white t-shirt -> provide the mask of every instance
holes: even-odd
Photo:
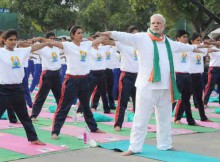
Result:
[[[92,48],[91,49],[89,52],[90,58],[90,62],[91,70],[105,70],[106,68],[106,52],[109,51],[110,47],[111,46],[99,46],[98,49]]]
[[[14,48],[14,51],[10,51],[4,48],[0,48],[0,54],[1,52],[0,59],[0,84],[21,84],[24,77],[24,67],[25,63],[30,55],[31,49],[31,47],[27,47],[29,48]]]
[[[169,62],[165,40],[156,43],[158,47],[159,57],[159,63],[161,74],[161,81],[159,82],[153,83],[149,81],[149,79],[151,72],[153,68],[154,48],[153,43],[151,39],[147,33],[137,33],[133,34],[122,32],[117,32],[113,31],[112,33],[111,31],[111,38],[112,38],[117,41],[117,40],[128,46],[133,46],[137,51],[138,49],[138,57],[139,69],[137,79],[135,84],[137,88],[145,88],[150,90],[155,89],[169,89],[170,87],[170,69]],[[173,53],[180,53],[184,51],[193,51],[195,47],[195,46],[190,45],[177,42],[173,41],[168,38],[167,38],[170,44],[173,55],[175,54]]]
[[[189,73],[189,63],[190,65],[189,57],[189,53],[187,52],[183,52],[179,53],[175,53],[173,54],[174,70],[176,72],[185,73]]]
[[[34,64],[41,64],[41,59],[40,55],[34,53],[30,56],[33,58],[31,58],[34,62]]]
[[[51,48],[47,46],[37,51],[34,52],[38,54],[39,54],[42,60],[42,70],[50,70],[54,71],[59,69],[61,68],[60,53],[60,49],[56,47],[52,46],[54,47]]]
[[[85,41],[80,43],[80,46],[78,46],[72,42],[62,42],[63,46],[64,53],[66,57],[67,61],[67,69],[66,74],[75,75],[84,75],[88,74],[90,70],[90,66],[88,61],[89,59],[89,50],[90,50],[92,46],[92,42],[90,41]]]
[[[191,74],[198,73],[203,73],[204,71],[204,64],[203,57],[206,56],[207,50],[208,49],[198,49],[200,50],[204,53],[199,53],[189,52],[189,70]]]
[[[115,62],[117,62],[119,58],[117,50],[117,48],[113,46],[109,49],[110,50],[106,52],[106,70],[107,68],[110,69],[114,69],[115,67]]]
[[[121,71],[124,71],[133,73],[137,73],[138,71],[138,56],[137,58],[138,51],[133,48],[133,47],[125,45],[121,43],[116,41],[115,43],[118,50],[119,52],[120,50],[121,56]]]
[[[210,53],[210,61],[209,66],[212,67],[220,67],[220,51],[216,52],[214,52]],[[218,50],[220,49],[216,47],[212,47],[212,49],[216,49]]]

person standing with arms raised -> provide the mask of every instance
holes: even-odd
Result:
[[[110,32],[96,33],[99,35],[108,36],[127,45],[133,46],[138,52],[139,68],[136,84],[137,89],[136,96],[136,109],[132,126],[130,138],[130,145],[127,151],[122,153],[122,155],[127,156],[136,153],[141,152],[147,133],[147,129],[150,118],[154,107],[155,111],[157,126],[157,148],[160,150],[168,150],[173,148],[172,144],[171,133],[172,102],[179,99],[180,95],[176,86],[173,62],[173,53],[177,52],[186,51],[195,51],[195,46],[184,44],[177,42],[171,40],[164,35],[163,32],[165,28],[165,18],[160,14],[154,14],[150,19],[150,27],[147,33],[138,33],[134,34],[122,32],[115,32],[117,31]]]
[[[88,63],[88,59],[89,55],[88,52],[90,51],[91,47],[102,42],[102,39],[98,38],[93,41],[86,41],[82,42],[83,31],[81,26],[73,26],[70,30],[70,35],[73,42],[54,42],[53,45],[63,49],[65,55],[67,59],[67,69],[65,79],[62,85],[62,91],[60,100],[54,116],[52,127],[52,139],[57,140],[65,120],[73,102],[72,102],[77,96],[83,108],[83,114],[86,122],[91,132],[102,133],[102,131],[98,129],[97,124],[93,117],[93,115],[89,106],[90,89],[89,84],[89,79],[88,75],[90,71],[90,67]]]

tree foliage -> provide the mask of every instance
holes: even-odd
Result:
[[[76,23],[80,23],[86,30],[91,32],[109,30],[123,30],[123,31],[130,25],[137,25],[142,31],[145,27],[146,28],[150,13],[150,12],[147,12],[142,9],[135,10],[131,8],[131,4],[126,0],[120,0],[116,1],[116,0],[111,1],[105,0],[82,0],[79,5],[79,15]],[[151,8],[149,11],[153,10],[155,8]]]
[[[188,21],[192,26],[194,32],[201,33],[203,34],[203,37],[205,35],[218,26],[219,24],[216,25],[216,23],[211,15],[208,16],[202,8],[200,8],[193,3],[192,4],[192,0],[163,0],[165,1],[157,0],[153,0],[150,2],[153,2],[157,7],[157,12],[158,12],[164,15],[168,21],[168,27],[173,26],[175,22],[181,19]],[[219,11],[220,1],[218,0],[198,0],[196,1],[200,3],[214,15],[218,17],[220,17],[220,9]],[[147,7],[147,0],[130,0],[134,8],[143,8]]]
[[[58,29],[67,28],[68,25],[73,24],[73,23],[76,19],[76,10],[74,10],[75,1],[71,0],[65,1],[67,3],[63,3],[65,2],[61,0],[14,0],[11,9],[15,12],[19,14],[21,19],[25,19],[29,20],[30,19],[32,20],[31,24],[36,24],[34,25],[38,27],[37,28],[35,28],[41,31],[47,31],[53,29]]]

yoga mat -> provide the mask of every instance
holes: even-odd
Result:
[[[107,133],[96,133],[90,132],[90,139],[92,139],[98,142],[104,142],[115,141],[129,139],[129,137],[113,134]],[[75,127],[75,126],[64,125],[61,130],[62,135],[63,134],[72,136],[77,137],[80,139],[83,139],[84,128]],[[43,127],[40,129],[47,130],[51,130],[51,127]]]
[[[23,124],[17,123],[11,123],[7,120],[0,120],[0,130],[5,129],[18,128],[24,127],[21,125]]]
[[[172,135],[187,134],[195,133],[197,132],[185,129],[180,129],[172,128],[171,133]],[[148,132],[156,132],[156,126],[154,125],[148,125]],[[123,124],[123,128],[131,128],[132,124],[131,122],[124,122]],[[114,123],[115,122],[102,122],[102,124],[112,125],[113,127]]]
[[[207,127],[216,129],[220,129],[220,123],[210,122],[205,122],[197,120],[195,120],[197,124],[202,125],[200,126]],[[186,120],[185,119],[181,119],[181,122],[185,124],[188,124]]]
[[[214,113],[214,109],[208,108],[206,109],[205,110],[206,115],[208,113]],[[193,107],[190,109],[194,112],[199,112],[199,110],[194,107]]]
[[[104,115],[105,115],[114,119],[115,119],[115,113],[110,112],[112,113],[106,113],[98,111],[96,112]]]
[[[46,112],[47,111],[42,111],[39,115],[39,117],[53,120],[54,116],[54,113]],[[77,122],[81,122],[85,121],[84,118],[85,117],[81,117],[77,116]],[[73,122],[73,117],[70,117],[68,116],[65,121],[66,122]]]
[[[218,106],[219,107],[220,106],[218,102],[210,102],[209,101],[208,106]]]
[[[36,155],[51,152],[65,150],[66,148],[58,146],[56,146],[49,144],[44,145],[46,146],[35,145],[31,145],[31,143],[26,140],[28,139],[21,137],[5,133],[0,133],[0,147],[6,149],[20,153],[27,155]],[[10,144],[9,142],[10,140]]]
[[[108,133],[115,134],[119,135],[126,136],[130,137],[130,130],[132,130],[128,128],[124,128],[119,132],[114,130],[113,126],[104,124],[98,123],[98,128],[102,130],[103,131],[107,132]],[[152,132],[149,132],[147,136],[147,138],[154,138],[156,137],[156,133]],[[86,124],[85,122],[79,122],[75,125],[82,128],[83,128],[87,125]]]
[[[178,128],[185,129],[200,133],[215,132],[219,130],[211,128],[206,127],[196,126],[191,126],[187,124],[176,124],[172,123],[172,128]]]
[[[0,148],[0,160],[1,162],[6,161],[8,161],[20,159],[29,157],[29,156],[22,154],[18,153],[8,150]]]
[[[219,162],[220,160],[219,158],[215,158],[207,156],[196,154],[191,153],[182,151],[162,151],[158,150],[155,146],[144,144],[143,147],[143,151],[142,153],[134,154],[135,156],[139,156],[152,159],[164,161],[169,162]],[[125,140],[127,141],[121,141],[99,144],[100,147],[111,150],[116,150],[125,151],[127,150],[129,145],[129,141]]]
[[[216,118],[220,118],[220,114],[206,114],[207,117]]]
[[[57,140],[53,140],[51,137],[51,130],[47,131],[45,130],[39,129],[35,127],[36,131],[38,135],[39,139],[50,144],[55,145],[57,146],[66,148],[70,150],[75,150],[85,148],[85,146],[82,140],[80,140],[77,138],[62,134],[58,137],[61,137]],[[26,135],[23,129],[19,128],[15,129],[13,129],[3,130],[3,132],[12,134],[18,136],[22,137],[26,137]]]

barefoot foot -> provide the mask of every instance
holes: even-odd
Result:
[[[119,131],[117,132],[121,131],[121,130],[120,126],[116,126],[115,129],[115,131]]]
[[[54,140],[58,140],[58,138],[59,138],[57,134],[52,134],[51,138]]]
[[[135,153],[130,150],[129,150],[124,152],[123,151],[122,156],[129,156]]]
[[[177,120],[173,123],[178,124],[182,124],[180,120]]]
[[[31,141],[31,144],[34,145],[45,145],[47,144],[39,140],[34,140],[36,141]]]
[[[99,129],[98,129],[93,133],[105,133],[105,132]]]

